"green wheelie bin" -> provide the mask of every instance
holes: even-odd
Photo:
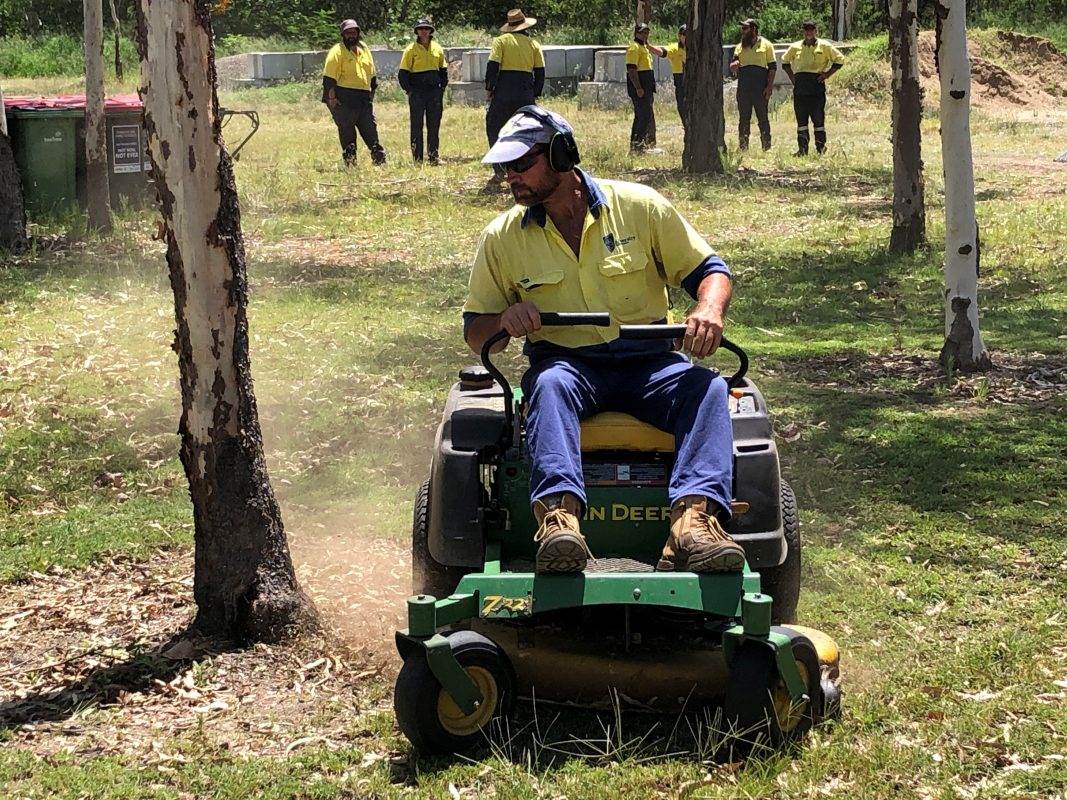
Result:
[[[26,212],[32,216],[65,211],[75,208],[78,202],[76,174],[78,146],[77,127],[84,114],[84,110],[61,108],[37,109],[18,109],[8,110],[9,129],[16,161],[22,177]]]

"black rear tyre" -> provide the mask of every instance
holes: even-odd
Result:
[[[443,689],[427,663],[425,650],[420,647],[414,649],[405,660],[395,686],[394,711],[399,728],[418,751],[425,754],[448,754],[468,751],[485,742],[494,725],[511,714],[515,697],[515,682],[513,670],[503,651],[489,639],[471,631],[456,631],[447,637],[454,656],[478,686],[484,696],[483,704],[470,715],[463,714]]]
[[[772,623],[776,625],[795,623],[797,619],[797,608],[800,594],[801,572],[801,549],[800,526],[795,495],[789,484],[783,481],[780,486],[780,501],[787,552],[785,561],[779,566],[759,570],[761,582],[761,591],[773,598]]]
[[[820,679],[820,668],[815,647],[807,638],[787,629],[775,627],[774,632],[790,635],[792,654],[806,686],[807,700],[799,704],[792,703],[784,682],[779,674],[773,648],[759,642],[746,640],[740,644],[730,665],[729,678],[724,704],[723,717],[727,733],[733,735],[732,746],[745,754],[759,747],[776,748],[798,739],[813,726],[816,714],[823,708]]]
[[[431,595],[439,599],[450,596],[465,573],[461,568],[442,565],[433,558],[429,550],[429,518],[430,484],[427,479],[420,487],[416,495],[414,507],[412,535],[412,588],[413,594]]]

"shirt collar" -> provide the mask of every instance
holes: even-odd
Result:
[[[589,211],[595,219],[599,219],[602,208],[607,206],[606,196],[594,177],[580,169],[574,168],[587,191]],[[531,220],[537,223],[542,229],[546,225],[546,210],[541,203],[528,207],[522,218],[521,225],[524,229]]]

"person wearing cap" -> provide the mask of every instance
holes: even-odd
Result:
[[[630,145],[631,151],[642,151],[655,147],[655,120],[653,104],[656,84],[651,55],[666,57],[666,49],[648,43],[649,27],[646,23],[638,22],[634,29],[634,39],[629,45],[626,52],[627,92],[634,106],[634,118],[631,130]]]
[[[537,572],[583,571],[591,555],[579,528],[586,501],[581,455],[580,420],[605,410],[628,413],[675,436],[676,454],[669,483],[670,529],[657,569],[701,572],[740,571],[745,552],[721,527],[731,514],[733,446],[725,380],[714,371],[696,365],[664,339],[638,341],[619,339],[619,324],[665,323],[668,311],[667,286],[683,288],[697,301],[687,317],[683,350],[701,359],[719,346],[732,291],[730,272],[723,260],[665,198],[648,185],[597,179],[575,166],[581,161],[570,124],[557,114],[530,105],[509,120],[482,162],[503,166],[516,205],[489,223],[480,236],[463,313],[465,342],[476,352],[499,331],[527,339],[523,349],[531,364],[521,381],[527,404],[527,450],[531,466],[531,503],[538,526]],[[540,312],[609,312],[612,326],[543,327]]]
[[[489,102],[486,118],[486,134],[490,146],[496,143],[501,126],[521,107],[533,103],[542,95],[545,78],[545,64],[540,44],[529,35],[528,30],[536,24],[536,18],[528,17],[519,9],[513,9],[507,12],[506,23],[500,27],[501,35],[493,40],[486,67],[485,84]],[[503,178],[502,174],[497,171],[497,176]]]
[[[424,120],[426,131],[426,143],[430,164],[439,164],[439,132],[443,109],[443,94],[448,82],[447,60],[444,51],[432,38],[435,29],[430,18],[422,18],[415,25],[416,40],[403,51],[398,72],[398,82],[408,97],[410,124],[410,139],[412,155],[416,162],[424,161],[423,138]]]
[[[676,106],[684,127],[685,117],[684,113],[685,97],[684,71],[686,60],[686,51],[685,46],[687,29],[687,25],[683,23],[678,30],[677,42],[663,48],[664,54],[671,66],[675,92]]]
[[[844,65],[844,56],[830,41],[817,38],[817,27],[814,21],[808,20],[803,23],[803,39],[790,45],[782,59],[784,70],[793,84],[793,102],[797,125],[798,156],[807,155],[809,146],[808,120],[811,119],[817,153],[825,152],[827,139],[825,127],[826,80]]]
[[[386,152],[380,142],[373,107],[373,101],[377,86],[375,65],[369,49],[361,40],[361,29],[354,20],[346,19],[340,25],[342,40],[327,53],[323,71],[323,89],[322,100],[329,108],[337,127],[345,165],[355,165],[358,133],[369,150],[374,164],[385,164]]]
[[[771,146],[771,130],[768,111],[768,104],[772,92],[777,66],[773,45],[770,41],[759,35],[758,22],[750,17],[741,23],[741,42],[735,47],[733,59],[730,64],[731,71],[737,75],[736,97],[739,115],[739,148],[747,151],[749,141],[752,111],[755,110],[763,149],[768,150]]]

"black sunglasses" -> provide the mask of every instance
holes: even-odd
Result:
[[[545,150],[543,148],[535,147],[522,157],[502,164],[504,170],[522,174],[527,171],[536,164],[540,156],[544,154]]]

